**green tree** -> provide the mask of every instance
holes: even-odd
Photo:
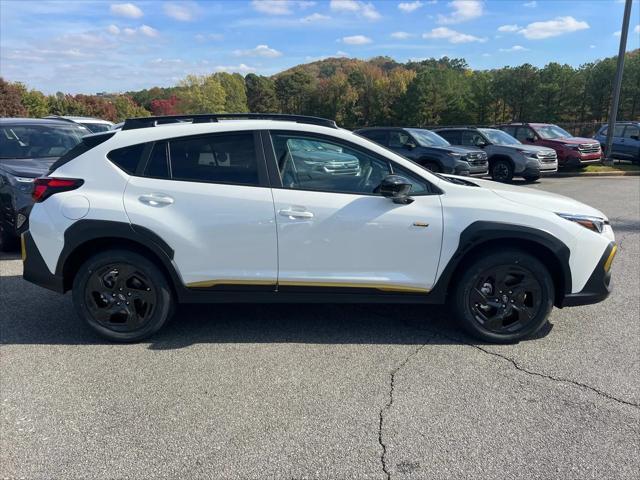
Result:
[[[115,108],[116,121],[121,121],[128,118],[145,117],[149,116],[150,112],[136,103],[129,95],[117,95],[111,98],[111,102]]]
[[[284,72],[278,75],[275,80],[275,90],[279,103],[281,112],[293,114],[302,114],[307,113],[307,108],[310,97],[314,87],[314,79],[308,72],[301,70],[297,70]]]
[[[247,97],[244,78],[238,73],[231,74],[224,72],[216,73],[215,75],[225,92],[225,102],[224,111],[228,113],[237,113],[248,112]]]
[[[274,82],[270,78],[250,73],[245,78],[246,92],[249,111],[257,113],[271,113],[278,112],[278,100],[276,96]]]
[[[224,89],[215,75],[203,76],[190,75],[180,82],[180,91],[179,96],[184,113],[194,114],[224,112],[226,96]]]

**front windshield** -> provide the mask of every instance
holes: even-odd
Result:
[[[84,128],[70,125],[15,125],[0,125],[0,159],[14,159],[60,157],[80,142],[84,134],[88,133]]]
[[[546,125],[548,126],[537,127],[535,128],[536,132],[541,138],[546,139],[560,139],[572,137],[572,135],[563,129],[555,125]]]
[[[80,123],[88,129],[93,133],[98,133],[110,130],[111,129],[111,125],[107,124],[95,123]]]
[[[428,130],[420,129],[410,129],[409,131],[414,137],[419,144],[426,147],[432,146],[439,147],[445,147],[450,146],[450,143],[442,137],[435,133]]]
[[[478,130],[493,144],[502,145],[518,145],[522,143],[517,139],[501,130],[493,129],[487,129],[483,128]]]

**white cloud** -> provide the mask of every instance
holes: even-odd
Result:
[[[640,33],[640,24],[636,25],[636,26],[633,31],[635,32],[633,33]]]
[[[363,35],[355,35],[351,36],[347,36],[342,38],[342,42],[349,45],[363,45],[368,44],[372,42],[372,39]]]
[[[402,2],[398,4],[398,9],[406,13],[410,13],[418,9],[423,6],[422,2],[418,0],[410,2]]]
[[[422,36],[425,39],[445,39],[451,43],[455,44],[475,42],[484,42],[488,39],[478,37],[453,30],[446,27],[439,27],[434,29],[433,29],[428,33],[423,33]]]
[[[290,15],[296,7],[302,9],[315,5],[316,2],[312,1],[298,0],[252,0],[251,5],[256,11],[270,15]]]
[[[590,45],[589,46],[590,49],[595,49],[596,47],[596,45],[592,44]]]
[[[258,70],[255,68],[247,65],[243,63],[236,66],[227,66],[221,65],[214,67],[214,70],[218,72],[237,73],[245,74],[250,73],[256,72]]]
[[[523,6],[529,8],[534,8],[537,6],[537,2],[534,0],[531,1],[523,3]]]
[[[195,39],[200,42],[204,42],[208,40],[217,41],[223,40],[225,35],[221,34],[212,33],[210,34],[197,34],[195,35]]]
[[[144,35],[150,37],[157,37],[159,33],[157,30],[147,25],[143,24],[139,29],[140,32]]]
[[[313,13],[313,14],[306,16],[299,20],[303,23],[312,23],[321,22],[329,20],[332,17],[318,13]]]
[[[179,4],[177,3],[164,3],[163,6],[164,13],[168,16],[176,20],[181,21],[189,21],[193,20],[194,16],[194,12],[192,8],[188,5],[184,3]]]
[[[390,34],[390,38],[391,37],[395,39],[403,40],[408,39],[414,36],[414,35],[407,32],[399,31],[398,32],[394,32]]]
[[[143,12],[140,8],[135,5],[131,3],[123,3],[119,4],[110,4],[110,10],[112,14],[125,17],[132,18],[139,18],[143,16]]]
[[[489,57],[492,55],[489,53],[484,53],[483,52],[482,57]]]
[[[136,29],[134,28],[125,28],[122,30],[125,35],[132,36],[136,34]]]
[[[448,4],[454,11],[448,15],[438,15],[438,22],[442,24],[452,24],[464,22],[482,16],[484,7],[483,3],[479,0],[453,0]]]
[[[536,40],[559,36],[564,34],[586,29],[590,28],[589,24],[584,21],[579,21],[571,16],[565,16],[563,17],[556,17],[555,19],[547,21],[535,22],[529,24],[518,32],[528,39]]]
[[[499,26],[497,30],[500,32],[516,32],[520,30],[522,28],[515,24],[509,24],[505,25]]]
[[[251,56],[258,57],[275,58],[281,56],[283,53],[275,49],[271,48],[267,45],[257,45],[254,49],[242,50],[236,50],[232,53],[237,56]]]
[[[336,53],[336,56],[339,57],[348,57],[349,55],[348,53],[340,50],[339,49]]]
[[[107,27],[108,34],[109,33],[113,35],[118,35],[120,32],[120,28],[115,25],[112,24]]]
[[[515,52],[528,51],[529,49],[519,45],[515,45],[509,48],[500,48],[499,51],[502,52]]]
[[[620,37],[621,35],[621,31],[617,31],[613,33],[613,36]]]
[[[330,5],[330,10],[337,12],[348,12],[356,14],[370,20],[377,20],[381,18],[381,14],[376,9],[373,4],[357,0],[331,0]]]

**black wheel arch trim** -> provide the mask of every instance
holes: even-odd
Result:
[[[556,298],[556,303],[560,305],[565,296],[570,294],[572,286],[571,273],[569,264],[570,250],[567,245],[557,238],[547,232],[530,227],[513,224],[489,221],[478,221],[471,224],[462,231],[458,246],[451,258],[440,274],[436,283],[430,294],[433,303],[444,303],[446,299],[451,282],[456,271],[467,254],[484,243],[500,240],[521,240],[536,243],[551,251],[560,268],[564,287],[560,298]]]

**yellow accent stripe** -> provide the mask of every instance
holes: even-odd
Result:
[[[306,287],[341,288],[369,288],[383,291],[400,292],[429,293],[430,289],[425,288],[387,284],[361,283],[329,282],[284,281],[277,283],[281,286]],[[246,280],[240,279],[236,280],[226,279],[202,281],[188,283],[186,286],[190,288],[208,288],[225,285],[248,285],[275,286],[275,282],[262,280]]]
[[[618,246],[614,245],[604,265],[604,269],[607,273],[610,269],[615,256],[617,252]]]
[[[275,282],[270,280],[256,280],[246,279],[248,280],[240,279],[235,280],[227,279],[220,279],[218,280],[213,280],[201,281],[189,283],[186,286],[190,288],[210,288],[215,286],[224,285],[241,285],[276,286]]]
[[[21,260],[24,262],[26,259],[26,247],[25,236],[23,233],[20,237],[21,241]]]

